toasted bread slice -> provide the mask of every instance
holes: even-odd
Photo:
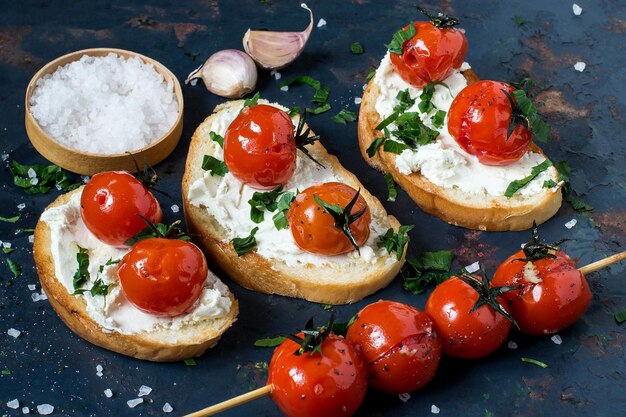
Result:
[[[358,136],[361,153],[368,164],[384,173],[390,173],[394,179],[421,208],[428,213],[434,215],[451,224],[467,228],[488,231],[507,231],[524,230],[532,227],[533,222],[542,223],[554,215],[561,205],[562,199],[560,184],[554,189],[545,189],[540,193],[528,198],[475,195],[456,189],[444,188],[433,183],[418,172],[407,175],[399,171],[395,162],[397,154],[385,152],[381,147],[373,157],[368,156],[366,150],[382,133],[374,128],[383,120],[376,109],[376,101],[380,94],[380,88],[372,78],[363,94],[358,122]],[[462,72],[468,84],[479,80],[475,73],[470,69]],[[549,167],[552,178],[558,183],[558,175],[554,167]],[[540,148],[533,143],[528,151],[543,154]]]
[[[42,287],[52,306],[63,321],[75,334],[92,343],[109,350],[140,359],[160,362],[181,360],[201,355],[206,349],[214,346],[223,334],[234,322],[238,313],[238,305],[232,294],[227,292],[232,304],[227,315],[215,318],[207,318],[176,329],[163,327],[131,334],[125,334],[109,329],[104,328],[93,319],[87,310],[87,303],[83,297],[71,295],[57,276],[54,258],[51,251],[52,241],[52,233],[46,222],[40,219],[37,224],[34,236],[34,259]],[[82,187],[56,199],[46,210],[66,204],[70,201],[73,195],[82,192]],[[72,242],[66,242],[68,247]]]
[[[295,265],[277,257],[264,256],[253,250],[239,257],[234,249],[221,218],[212,214],[201,204],[192,204],[189,195],[192,184],[203,179],[205,174],[201,167],[204,154],[214,156],[220,150],[215,142],[209,139],[209,133],[214,130],[223,135],[224,125],[214,126],[214,122],[221,113],[242,107],[242,100],[222,104],[198,127],[192,138],[187,159],[182,188],[184,210],[189,230],[199,236],[199,240],[208,257],[236,282],[246,288],[265,293],[296,297],[327,304],[342,304],[355,302],[389,284],[398,273],[404,262],[405,248],[400,259],[396,259],[396,254],[380,253],[386,249],[373,248],[380,254],[375,260],[367,261],[359,257],[342,255],[327,257],[327,264],[316,264],[303,261]],[[387,214],[379,201],[367,191],[354,175],[343,168],[336,157],[329,154],[319,142],[307,146],[311,155],[333,173],[342,182],[360,191],[372,213],[372,223],[376,222],[385,228],[392,228],[397,232],[400,225],[394,217]],[[308,161],[302,152],[298,151],[298,159]],[[291,181],[297,181],[298,168]],[[370,234],[370,241],[375,237],[373,229]],[[311,256],[301,250],[302,257]],[[290,232],[284,239],[292,239]],[[255,225],[250,223],[248,231]],[[242,204],[248,205],[243,198]]]

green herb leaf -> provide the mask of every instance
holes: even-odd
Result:
[[[260,97],[260,92],[258,91],[250,98],[245,99],[244,102],[243,107],[251,107],[257,105]]]
[[[264,210],[271,212],[275,211],[277,208],[277,204],[276,199],[281,196],[283,187],[279,186],[270,192],[254,192],[252,198],[248,202],[251,207],[250,215],[253,222],[258,224],[264,220]]]
[[[433,125],[437,128],[441,128],[444,124],[446,115],[446,112],[442,110],[438,110],[431,118],[431,121]]]
[[[192,61],[193,62],[195,62],[197,57],[199,56],[199,53],[197,52],[188,52],[184,54],[189,57]]]
[[[96,296],[100,295],[106,297],[107,293],[108,295],[109,284],[105,284],[103,280],[99,277],[94,283],[91,289],[90,288],[90,292],[92,296]]]
[[[369,157],[373,157],[381,146],[382,146],[386,139],[384,136],[379,136],[374,140],[366,150],[366,152]]]
[[[552,188],[556,186],[557,184],[554,180],[550,179],[549,180],[545,180],[542,186],[542,188]]]
[[[614,315],[614,317],[617,323],[620,324],[621,324],[626,321],[626,309],[624,309]]]
[[[254,249],[257,243],[255,237],[254,237],[259,228],[255,226],[251,231],[249,236],[242,238],[237,237],[232,240],[233,247],[239,257],[246,253]]]
[[[547,368],[548,366],[547,364],[541,361],[535,359],[524,357],[522,357],[521,360],[522,362],[527,363],[533,364],[542,368]]]
[[[6,258],[6,262],[8,266],[10,268],[9,269],[15,278],[19,277],[21,274],[22,269],[20,265],[16,262],[11,259]]]
[[[331,330],[331,332],[337,335],[345,336],[347,332],[349,327],[355,322],[358,316],[356,313],[355,315],[350,318],[347,322],[339,322],[333,323]]]
[[[109,260],[107,260],[105,264],[99,266],[99,273],[103,273],[105,266],[107,266],[119,264],[119,262],[122,260],[120,259],[113,260],[112,258],[109,258]]]
[[[395,187],[395,183],[393,178],[391,174],[387,173],[384,175],[388,191],[388,196],[387,201],[394,202],[395,202],[397,195],[397,191]]]
[[[351,44],[351,52],[354,54],[362,54],[364,53],[364,49],[362,45],[358,42],[355,42]]]
[[[292,118],[300,113],[300,108],[299,106],[295,106],[289,110],[288,113],[289,117]]]
[[[13,216],[15,217],[8,218],[0,216],[0,221],[5,222],[11,223],[15,223],[20,219],[21,215],[17,214],[19,215]]]
[[[313,109],[307,108],[308,113],[319,114],[327,111],[331,109],[331,105],[327,102],[329,95],[329,89],[321,85],[321,83],[309,76],[301,76],[281,83],[280,87],[288,86],[292,84],[305,84],[314,88],[315,92],[312,101],[319,106]]]
[[[89,258],[88,249],[83,248],[78,246],[79,251],[77,252],[76,257],[77,265],[78,263],[77,269],[73,276],[73,286],[74,290],[79,290],[89,279]]]
[[[328,111],[331,109],[331,105],[329,103],[325,103],[315,108],[306,108],[307,112],[315,115],[323,113]]]
[[[417,112],[405,112],[397,118],[395,122],[397,129],[391,132],[391,135],[403,142],[411,148],[415,149],[420,145],[424,145],[436,140],[439,135],[438,131],[425,126]]]
[[[353,122],[357,120],[357,115],[353,112],[346,109],[341,109],[337,114],[331,117],[331,120],[337,123],[346,124],[346,122]]]
[[[504,195],[509,198],[511,197],[518,191],[525,186],[534,179],[542,172],[549,168],[552,164],[551,160],[546,159],[545,161],[533,167],[531,171],[531,174],[524,178],[519,180],[515,180],[510,183],[507,188]]]
[[[209,134],[211,140],[215,141],[222,149],[224,146],[224,138],[220,135],[215,132],[211,131]]]
[[[388,229],[385,234],[380,236],[376,246],[380,247],[384,247],[389,254],[395,251],[397,260],[401,260],[405,246],[409,243],[410,239],[407,233],[415,227],[412,225],[401,225],[396,234],[392,228]]]
[[[514,15],[514,19],[517,25],[520,26],[524,24],[525,22],[523,18],[521,17],[516,15],[515,17]]]
[[[29,165],[23,165],[13,160],[10,165],[10,169],[14,177],[14,184],[23,189],[30,194],[43,194],[48,192],[52,187],[56,187],[60,190],[66,192],[79,187],[81,183],[71,183],[66,173],[59,167],[55,165],[45,165],[41,164]],[[36,177],[31,179],[28,174],[31,168],[35,172]]]
[[[392,40],[389,44],[385,45],[390,52],[397,54],[402,54],[404,42],[412,38],[416,34],[416,30],[413,22],[411,22],[406,29],[401,29],[394,33]]]
[[[546,143],[549,137],[551,129],[549,125],[542,120],[538,114],[536,108],[523,89],[514,90],[510,95],[506,93],[512,103],[513,112],[513,116],[511,120],[512,124],[521,124],[527,127],[533,135],[533,139],[539,142]]]
[[[430,285],[436,285],[448,279],[451,275],[450,270],[454,256],[452,252],[447,250],[432,252],[425,252],[421,254],[416,258],[409,259],[408,263],[402,272],[404,289],[414,294],[422,294]]]
[[[418,109],[423,113],[428,113],[436,108],[432,102],[432,98],[435,91],[435,83],[430,82],[424,87],[420,96],[420,102],[418,105]]]
[[[8,369],[3,369],[2,371],[2,375],[11,375],[12,371]]]
[[[257,340],[254,342],[254,346],[259,347],[274,347],[278,346],[284,341],[288,338],[284,336],[275,336],[277,337],[269,338],[265,338]]]
[[[197,361],[193,358],[187,358],[189,359],[185,359],[184,362],[186,366],[195,366],[197,365]]]
[[[404,150],[409,149],[411,148],[403,143],[399,142],[389,139],[387,139],[384,143],[383,147],[384,151],[393,153],[397,154],[401,154]]]
[[[175,221],[169,225],[161,223],[153,223],[141,215],[137,215],[145,221],[148,227],[146,227],[124,242],[125,245],[130,247],[140,241],[151,238],[157,238],[176,239],[186,241],[190,241],[190,237],[178,226],[182,223],[180,220]]]
[[[277,208],[278,212],[272,217],[272,219],[277,230],[286,229],[288,226],[288,221],[286,216],[292,203],[295,198],[296,193],[290,192],[285,192],[278,201]]]
[[[370,80],[375,76],[376,72],[375,70],[372,70],[368,71],[368,72],[366,76],[366,80],[368,81]]]
[[[9,254],[15,250],[14,248],[10,247],[2,247],[2,250],[5,254]]]
[[[212,176],[215,175],[223,177],[228,173],[228,169],[225,163],[219,160],[212,156],[208,155],[204,155],[202,165],[202,169],[209,172]]]

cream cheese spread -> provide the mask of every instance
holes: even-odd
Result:
[[[405,150],[395,158],[396,168],[405,175],[418,171],[431,182],[446,189],[455,189],[472,195],[496,197],[503,197],[508,186],[512,181],[524,178],[530,174],[533,167],[546,160],[544,155],[528,151],[520,160],[505,166],[492,166],[481,164],[476,157],[465,152],[448,132],[447,120],[441,128],[437,129],[430,119],[435,110],[428,114],[420,113],[420,117],[426,126],[439,131],[440,135],[435,142],[412,149]],[[415,104],[406,111],[419,112],[418,107],[422,90],[408,84],[393,70],[388,51],[380,64],[373,81],[380,89],[380,94],[374,105],[382,120],[393,112],[393,108],[397,103],[396,96],[398,92],[408,89],[410,96],[415,99]],[[471,68],[465,62],[459,70],[455,70],[444,82],[448,87],[436,85],[432,100],[437,109],[448,112],[453,99],[467,84],[461,72]],[[554,179],[554,170],[545,170],[517,192],[513,198],[528,197],[542,192],[544,180]],[[395,124],[390,124],[389,131],[395,130]],[[559,187],[553,187],[555,192]]]
[[[304,251],[297,246],[289,228],[277,230],[272,219],[273,213],[265,212],[264,220],[257,225],[250,219],[250,206],[248,202],[256,190],[246,185],[229,173],[223,177],[210,175],[207,171],[189,187],[188,200],[192,205],[204,208],[225,230],[224,242],[230,242],[234,237],[247,237],[255,226],[259,228],[255,236],[257,243],[256,252],[266,258],[281,261],[291,267],[312,264],[317,266],[326,265],[342,265],[366,261],[375,264],[381,257],[391,264],[395,259],[395,254],[388,254],[385,248],[377,248],[378,237],[383,234],[391,227],[385,214],[371,211],[372,217],[369,240],[360,249],[360,255],[355,251],[346,254],[333,256],[321,256]],[[287,184],[283,187],[284,191],[301,191],[310,186],[330,181],[343,182],[328,163],[323,169],[298,150],[295,172]],[[214,117],[211,127],[212,131],[223,136],[227,128],[241,110],[241,105],[223,110]],[[223,149],[217,145],[212,156],[223,161]],[[270,104],[285,110],[285,108],[276,104]],[[267,105],[268,101],[259,100]]]
[[[87,229],[80,216],[80,193],[75,193],[66,204],[47,209],[41,216],[41,220],[47,224],[50,230],[51,244],[50,250],[53,258],[56,276],[70,294],[74,292],[73,276],[77,268],[76,254],[79,246],[88,250],[90,282],[85,284],[88,289],[99,276],[110,287],[107,296],[93,296],[88,292],[75,296],[84,298],[88,315],[106,331],[114,331],[124,334],[133,334],[168,329],[176,330],[191,324],[195,324],[207,319],[222,317],[228,314],[232,304],[228,294],[228,289],[210,270],[204,288],[199,299],[186,314],[170,318],[153,316],[142,311],[133,306],[124,295],[119,284],[116,265],[105,265],[107,261],[121,259],[128,251],[103,244]],[[102,274],[98,271],[103,266]]]

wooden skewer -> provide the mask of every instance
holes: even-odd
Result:
[[[618,253],[608,257],[592,263],[579,268],[578,267],[579,271],[586,275],[596,271],[604,268],[608,266],[626,259],[626,251]]]
[[[201,417],[212,416],[229,409],[260,398],[270,394],[272,390],[272,385],[268,383],[268,385],[230,399],[195,412],[188,414],[183,417]]]

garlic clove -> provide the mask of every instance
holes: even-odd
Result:
[[[207,89],[211,92],[219,96],[227,98],[239,98],[255,89],[258,75],[256,66],[253,60],[245,53],[241,51],[232,49],[228,49],[217,52],[210,56],[204,64],[197,69],[190,73],[184,84],[188,84],[198,78],[202,79]]]
[[[252,59],[261,67],[267,69],[279,69],[285,67],[296,59],[302,52],[310,36],[314,22],[312,10],[302,2],[301,7],[309,11],[310,15],[310,23],[304,31],[300,32],[281,32],[254,30],[248,29],[243,39],[243,45],[245,50]]]

